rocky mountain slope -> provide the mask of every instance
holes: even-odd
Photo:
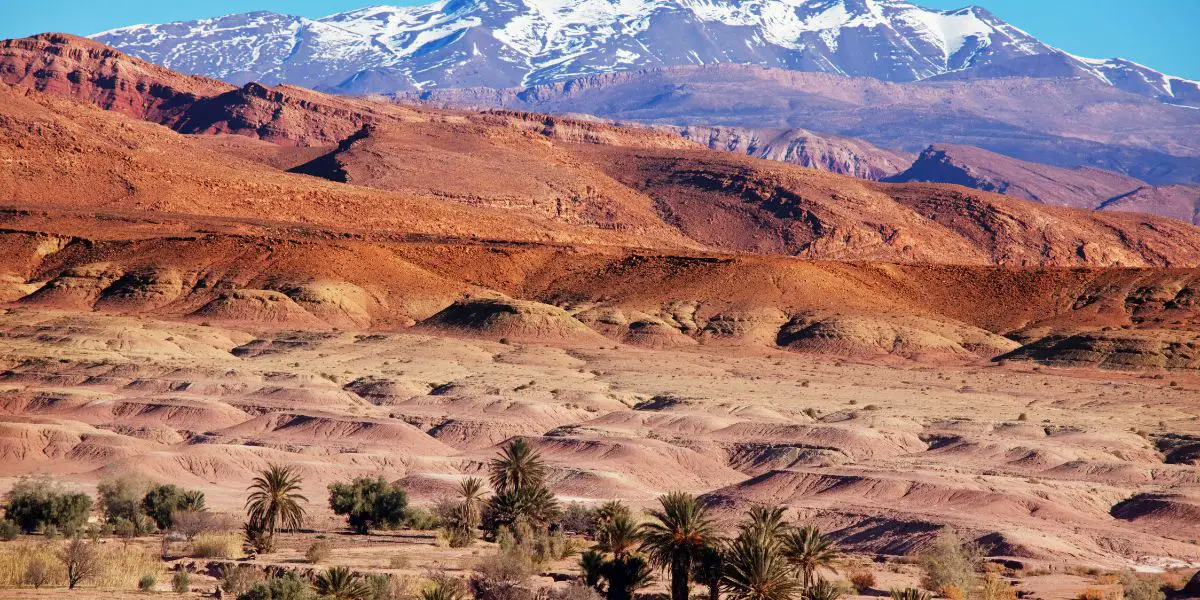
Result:
[[[1089,167],[1066,169],[1022,161],[976,148],[948,145],[933,145],[926,149],[906,171],[883,179],[894,182],[928,182],[951,183],[1049,204],[1097,210],[1128,210],[1152,213],[1200,224],[1200,186],[1184,185],[1157,187],[1140,180],[1108,171]]]
[[[880,147],[915,153],[937,142],[973,146],[1023,160],[1070,168],[1088,166],[1114,171],[1155,184],[1200,182],[1200,111],[1148,100],[1087,78],[1055,79],[1022,77],[999,80],[971,79],[902,83],[733,65],[716,65],[599,75],[525,88],[437,89],[397,96],[399,100],[446,107],[495,107],[563,114],[591,114],[608,119],[666,125],[714,125],[760,129],[806,129],[829,135],[858,138]]]
[[[7,143],[24,158],[25,168],[4,178],[13,198],[46,204],[148,209],[255,218],[263,216],[331,226],[353,224],[382,231],[646,247],[700,248],[789,254],[814,259],[845,259],[968,264],[1182,266],[1200,265],[1200,230],[1171,221],[1129,214],[1072,211],[956,188],[912,184],[878,185],[790,165],[705,150],[671,132],[516,113],[449,112],[326,95],[292,87],[213,88],[208,96],[178,95],[168,110],[148,110],[142,115],[190,136],[114,120],[112,111],[81,110],[43,94],[21,98],[23,89],[43,90],[102,105],[153,106],[164,90],[181,89],[195,79],[167,72],[155,83],[137,79],[149,66],[80,38],[49,35],[0,47],[0,79],[11,82]],[[58,170],[62,148],[80,148],[76,172]],[[273,170],[256,177],[258,166],[243,159],[278,164],[307,177]],[[478,217],[449,218],[456,205],[481,211]],[[45,122],[59,122],[52,134],[37,127]],[[291,201],[299,193],[313,202]]]
[[[164,71],[160,81],[125,80],[123,75],[143,73],[141,62],[77,37],[43,36],[38,76],[28,77],[29,44],[9,44],[0,55],[0,71],[16,83],[0,88],[0,181],[4,200],[0,299],[39,308],[127,313],[267,329],[400,328],[416,325],[433,332],[594,345],[598,334],[621,343],[661,348],[709,345],[926,361],[974,362],[1060,339],[1082,340],[1012,356],[1027,359],[1142,368],[1194,369],[1200,228],[1132,213],[1082,212],[944,184],[879,183],[703,148],[667,131],[512,112],[453,112],[330,96],[289,86],[222,88],[144,114],[188,134],[95,105],[152,106],[155,90],[181,89],[193,79]]]
[[[1200,103],[1199,85],[1125,60],[1095,60],[1076,57],[1053,48],[977,6],[939,12],[899,0],[755,0],[747,2],[676,0],[639,0],[617,3],[600,0],[571,0],[550,4],[528,0],[464,0],[411,7],[373,6],[315,20],[267,12],[239,14],[192,22],[133,26],[95,34],[97,40],[170,68],[239,83],[256,81],[328,88],[355,94],[445,87],[534,85],[587,75],[683,65],[730,63],[868,77],[891,81],[915,81],[951,74],[956,77],[1083,77],[1136,94],[1172,102]]]
[[[861,179],[878,180],[895,175],[911,165],[914,155],[880,148],[862,140],[819,134],[803,129],[773,129],[693,125],[674,128],[685,138],[704,145],[711,149],[738,153],[762,159],[784,162],[824,171],[852,176]]]

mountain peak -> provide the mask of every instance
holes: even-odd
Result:
[[[1069,56],[974,5],[952,10],[929,10],[906,0],[442,0],[421,6],[374,5],[314,20],[262,11],[191,22],[137,26],[104,32],[93,37],[131,54],[181,71],[216,77],[236,84],[255,79],[353,93],[410,91],[435,87],[503,87],[526,86],[596,74],[674,66],[731,63],[869,77],[896,82],[915,81],[1000,64],[1007,76],[1024,74],[1012,62],[1032,56]],[[1191,95],[1193,87],[1143,67],[1069,57],[1073,69],[1100,82],[1145,95],[1176,100]]]

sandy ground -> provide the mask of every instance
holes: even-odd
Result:
[[[47,472],[91,492],[101,477],[128,473],[204,490],[212,510],[239,512],[250,477],[269,462],[297,465],[304,474],[313,527],[334,536],[334,562],[362,569],[384,569],[391,553],[404,553],[415,570],[437,563],[464,570],[485,547],[453,552],[412,536],[338,537],[338,523],[325,507],[326,484],[362,474],[401,480],[417,504],[448,496],[459,478],[480,474],[500,443],[517,434],[530,438],[549,463],[552,486],[563,500],[588,502],[617,498],[644,507],[665,491],[681,489],[705,495],[722,523],[732,524],[751,502],[784,503],[791,519],[818,524],[863,559],[913,552],[945,524],[980,542],[988,554],[1056,572],[1026,581],[1044,598],[1068,598],[1090,583],[1064,574],[1066,568],[1141,569],[1200,566],[1200,471],[1194,463],[1169,464],[1182,442],[1200,437],[1200,381],[1196,377],[1043,368],[1024,363],[933,366],[911,363],[865,364],[794,352],[739,355],[709,348],[665,351],[602,344],[561,348],[398,333],[265,333],[97,314],[12,308],[0,315],[0,450],[5,488],[19,476]],[[262,561],[297,563],[307,541],[298,540]],[[917,577],[910,572],[897,574],[896,585]]]

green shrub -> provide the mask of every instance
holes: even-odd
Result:
[[[442,519],[434,512],[419,506],[412,506],[407,508],[405,516],[400,526],[409,529],[426,531],[436,529],[442,524]]]
[[[85,524],[92,507],[92,499],[85,494],[65,491],[59,484],[45,477],[37,478],[22,477],[13,487],[7,496],[5,519],[14,523],[22,532],[31,533],[41,530],[45,533],[52,526],[55,533],[59,530],[69,533],[77,532]]]
[[[315,596],[309,585],[294,572],[289,571],[278,576],[259,581],[250,586],[246,591],[237,595],[237,600],[312,600]]]
[[[168,484],[151,487],[142,500],[140,506],[142,511],[154,520],[159,529],[164,530],[171,528],[174,523],[174,514],[185,511],[202,512],[205,506],[205,501],[203,492],[191,490],[184,490]]]
[[[357,533],[366,534],[371,529],[390,529],[398,527],[405,519],[407,510],[407,495],[396,482],[390,484],[381,477],[373,479],[363,477],[346,483],[338,482],[329,485],[329,505],[336,515],[346,515],[349,526]]]
[[[180,570],[182,571],[176,571],[172,578],[172,587],[173,591],[180,594],[187,593],[190,589],[191,578],[189,572]]]
[[[143,592],[149,592],[153,590],[157,582],[155,576],[151,574],[146,574],[141,577],[138,582],[138,589]]]
[[[0,540],[5,541],[14,541],[21,533],[21,528],[15,522],[5,519],[0,521]]]

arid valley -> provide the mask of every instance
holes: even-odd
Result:
[[[902,590],[954,598],[1133,599],[1132,588],[1191,598],[1200,583],[1200,406],[1200,229],[1188,221],[1140,213],[1069,208],[943,183],[884,183],[709,149],[665,128],[500,110],[467,110],[327,94],[287,85],[234,85],[165,69],[82,37],[48,34],[0,42],[0,489],[37,485],[100,499],[81,538],[41,525],[0,542],[0,598],[243,597],[260,580],[304,577],[322,590],[339,566],[348,578],[385,582],[393,596],[324,594],[342,600],[456,600],[470,590],[480,600],[598,599],[602,584],[583,585],[589,551],[615,564],[640,555],[616,544],[607,502],[619,501],[634,522],[651,524],[630,534],[654,561],[653,532],[674,493],[684,494],[734,556],[753,512],[779,506],[794,536],[815,527],[838,555],[810,569],[844,598],[884,597]],[[411,516],[356,532],[329,499],[335,487],[358,477],[404,493]],[[254,531],[246,494],[274,467],[284,467],[305,499],[302,524]],[[123,535],[111,513],[114,482],[137,482],[145,517],[154,517],[153,485],[200,491],[202,508],[170,510],[157,526]],[[552,516],[498,518],[497,499],[525,484],[498,462],[519,447],[534,453],[534,484],[557,504]],[[28,582],[29,565],[77,544],[120,558],[70,592],[56,564],[45,587]],[[950,532],[962,542],[973,573],[970,585],[937,586],[931,565]],[[679,576],[667,559],[627,597],[669,597]],[[495,593],[497,564],[530,545],[537,555]],[[456,504],[467,481],[488,482],[481,516]],[[793,598],[754,594],[727,572],[712,587],[746,600]],[[208,514],[202,535],[169,526],[183,511]],[[814,598],[808,576],[794,598]],[[622,600],[609,571],[607,598]],[[200,552],[201,537],[225,546]],[[696,578],[691,594],[710,594]]]

